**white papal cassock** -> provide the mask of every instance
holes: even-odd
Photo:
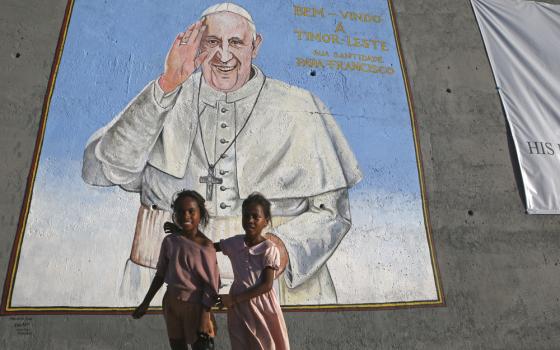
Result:
[[[97,186],[119,185],[125,190],[139,192],[141,202],[126,280],[143,293],[149,284],[149,278],[130,281],[133,275],[142,276],[141,272],[132,272],[132,268],[147,267],[145,274],[155,268],[161,242],[164,236],[163,223],[171,219],[171,202],[174,194],[182,189],[193,189],[204,195],[208,187],[199,178],[208,174],[206,155],[212,164],[222,155],[214,172],[224,180],[222,184],[213,186],[212,200],[206,203],[212,220],[203,232],[214,241],[241,233],[241,202],[252,192],[258,191],[272,201],[274,232],[284,243],[289,254],[289,264],[279,284],[281,303],[287,305],[336,303],[336,293],[326,262],[351,226],[347,189],[360,181],[362,175],[354,155],[331,114],[321,101],[306,90],[267,77],[254,65],[253,76],[244,86],[233,92],[225,93],[216,91],[206,84],[199,73],[195,73],[174,91],[164,94],[156,81],[148,84],[112,122],[91,137],[85,149],[82,175],[85,182]],[[222,283],[229,284],[233,275],[228,259],[218,254]],[[222,154],[238,134],[235,144]]]

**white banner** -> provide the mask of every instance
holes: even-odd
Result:
[[[560,214],[560,6],[537,2],[516,0],[471,0],[472,5],[482,34],[497,86],[510,127],[517,151],[526,197],[527,212],[531,214]]]

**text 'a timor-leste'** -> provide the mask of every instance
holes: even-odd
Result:
[[[364,11],[330,10],[323,7],[305,6],[299,5],[293,5],[293,14],[298,18],[306,17],[311,20],[302,20],[300,26],[309,26],[310,24],[328,20],[334,26],[332,31],[305,29],[297,28],[293,29],[295,39],[299,42],[309,44],[313,49],[311,57],[307,57],[303,54],[295,59],[296,66],[316,69],[328,69],[340,71],[349,71],[382,75],[391,75],[395,73],[395,69],[390,65],[385,65],[383,56],[390,51],[389,45],[386,41],[367,34],[368,31],[378,27],[382,20],[382,16]],[[362,29],[356,29],[357,25]]]

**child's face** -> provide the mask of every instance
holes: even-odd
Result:
[[[175,216],[176,224],[180,226],[185,232],[192,232],[197,229],[200,222],[201,215],[200,210],[198,204],[194,198],[188,197],[182,197],[177,203],[175,210]]]
[[[262,206],[254,204],[250,206],[243,211],[242,222],[243,227],[245,231],[247,236],[256,236],[260,235],[262,230],[268,225],[268,221],[264,213]]]

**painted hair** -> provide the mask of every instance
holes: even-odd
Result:
[[[184,189],[174,195],[171,207],[175,215],[177,209],[179,200],[186,198],[191,198],[196,201],[200,211],[201,223],[204,228],[209,222],[209,215],[207,210],[205,206],[205,199],[197,192],[193,190],[188,190]]]
[[[271,202],[267,199],[260,193],[254,192],[245,199],[242,204],[242,212],[244,212],[252,205],[260,205],[266,218],[270,223],[272,219],[271,210]]]

